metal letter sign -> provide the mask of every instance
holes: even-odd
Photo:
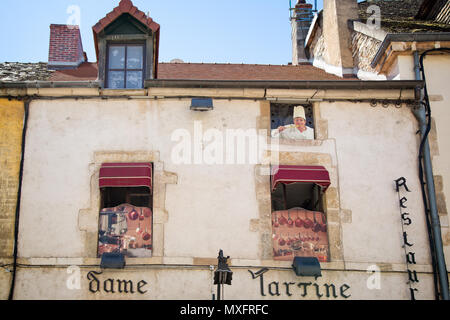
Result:
[[[270,271],[267,267],[255,272],[248,270],[253,280],[259,279],[260,285],[260,292],[261,296],[267,296],[267,293],[274,298],[275,296],[284,298],[289,297],[300,298],[310,297],[314,294],[319,300],[323,297],[334,299],[342,298],[347,299],[351,297],[351,293],[346,291],[352,288],[347,284],[338,285],[330,283],[317,283],[319,277],[315,277],[315,282],[287,282],[273,281],[269,283],[264,281],[264,275]]]
[[[409,268],[416,264],[415,253],[411,250],[414,245],[408,238],[408,234],[405,230],[405,226],[409,226],[414,222],[409,216],[411,215],[407,212],[402,211],[407,208],[406,204],[408,200],[405,196],[400,195],[402,186],[406,192],[411,192],[408,188],[406,183],[407,181],[403,176],[395,181],[396,186],[396,190],[398,194],[401,219],[402,230],[403,236],[403,247],[405,252],[407,268],[408,276],[408,282],[411,300],[415,300],[415,293],[420,291],[412,286],[420,282],[416,271]]]

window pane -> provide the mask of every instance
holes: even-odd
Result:
[[[128,46],[127,49],[127,69],[143,69],[143,46]]]
[[[124,88],[124,72],[122,71],[109,71],[108,74],[108,88],[116,89],[123,88]]]
[[[109,49],[109,69],[124,69],[125,67],[125,46],[110,46]]]
[[[135,88],[140,88],[144,87],[142,85],[143,78],[142,77],[143,72],[141,71],[128,71],[127,74],[126,88],[137,89]]]

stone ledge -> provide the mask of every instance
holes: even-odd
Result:
[[[194,258],[193,259],[193,265],[202,266],[217,266],[218,264],[218,259],[216,258],[200,258],[196,257]],[[232,261],[229,260],[228,263],[229,267],[230,266],[232,265]]]
[[[152,266],[154,265],[172,267],[183,266],[183,267],[208,266],[217,266],[217,258],[185,257],[156,257],[152,258],[126,258],[126,265],[130,267],[135,266]],[[392,272],[407,272],[407,266],[404,264],[376,262],[354,262],[332,261],[325,263],[321,263],[321,270],[338,271],[348,271],[367,272],[368,268],[375,265],[379,267],[381,272],[385,273]],[[81,267],[87,267],[100,266],[101,259],[97,258],[46,258],[34,257],[32,258],[18,258],[18,264],[31,267],[35,266],[64,267],[75,265]],[[229,259],[229,266],[236,268],[247,268],[252,269],[268,267],[266,268],[273,268],[292,269],[292,261],[286,261],[263,260],[239,259]],[[427,264],[416,264],[413,269],[420,273],[433,273],[432,266]],[[5,259],[4,263],[9,263]]]
[[[345,270],[352,271],[366,271],[370,267],[375,265],[379,267],[381,272],[407,272],[407,268],[406,264],[389,263],[375,262],[345,262]],[[432,273],[433,269],[431,265],[425,265],[417,264],[410,268],[418,272],[425,273]]]
[[[324,140],[317,140],[319,139],[313,140],[300,140],[286,139],[282,139],[272,138],[270,136],[267,142],[269,145],[290,146],[307,147],[318,146],[322,146],[324,142]]]

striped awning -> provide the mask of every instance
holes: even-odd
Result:
[[[106,163],[101,166],[100,173],[99,184],[100,188],[109,187],[147,187],[152,190],[152,163]]]
[[[324,193],[331,183],[328,171],[322,166],[297,166],[281,165],[279,166],[273,166],[271,174],[272,176],[272,191],[274,191],[279,184],[304,183],[313,183],[317,184],[322,187]]]

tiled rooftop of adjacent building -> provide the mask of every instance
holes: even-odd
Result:
[[[360,14],[359,14],[361,21],[365,21],[374,14],[370,12],[366,13],[369,6],[375,5],[379,7],[381,11],[381,27],[388,32],[393,33],[428,32],[450,32],[450,24],[441,22],[442,20],[436,19],[436,12],[446,12],[444,4],[450,1],[446,0],[386,0],[372,0],[359,3]],[[428,12],[432,10],[427,10],[431,5],[435,10],[429,13]]]
[[[301,65],[297,66],[287,65],[228,64],[224,63],[160,63],[157,65],[158,71],[158,79],[209,80],[289,80],[293,81],[312,80],[344,80],[342,78],[329,74],[322,70],[311,65]],[[363,22],[371,15],[367,13],[367,8],[371,5],[380,6],[382,19],[381,26],[388,32],[396,33],[411,32],[450,32],[450,0],[372,0],[359,3],[360,13],[360,18]],[[8,62],[0,64],[0,81],[96,81],[98,72],[97,63],[85,62],[75,69],[52,71],[47,69],[47,63],[29,63]],[[140,17],[142,13],[129,4],[129,1],[123,1],[111,14],[118,15],[122,12],[132,12]],[[156,29],[160,27],[150,19],[144,21]],[[101,23],[107,23],[104,17],[94,28],[101,29]]]
[[[329,74],[322,70],[309,65],[292,66],[290,65],[268,65],[246,64],[224,64],[202,63],[160,63],[159,68],[158,79],[209,80],[287,80],[295,81],[310,80],[342,80],[342,78]],[[55,71],[48,71],[46,63],[2,63],[0,66],[0,81],[95,81],[97,78],[97,63],[83,63],[76,69],[71,69]]]

